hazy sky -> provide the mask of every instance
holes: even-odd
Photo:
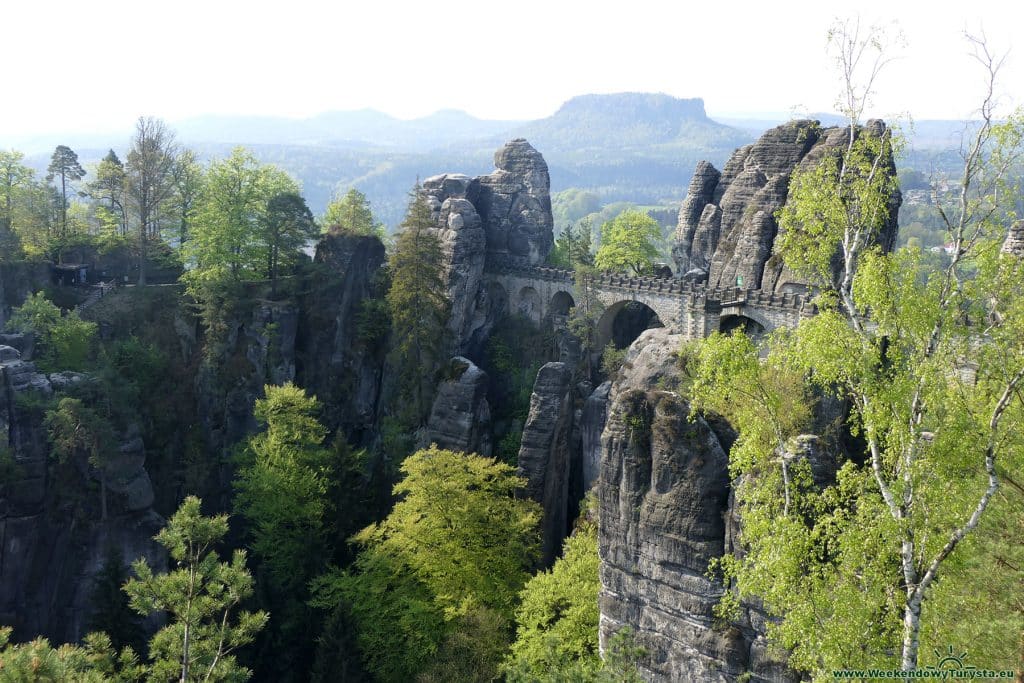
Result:
[[[295,0],[268,2],[257,0],[73,0],[2,0],[0,43],[5,57],[0,110],[0,138],[37,133],[124,130],[141,114],[174,120],[205,113],[305,116],[329,110],[371,107],[406,119],[444,108],[458,108],[484,118],[524,119],[547,116],[571,96],[590,92],[649,91],[704,98],[710,114],[833,110],[838,83],[825,54],[825,31],[834,19],[856,7],[863,23],[898,21],[908,45],[879,82],[875,114],[911,113],[917,119],[967,117],[978,102],[982,73],[968,56],[963,31],[984,29],[994,50],[1010,54],[1000,82],[1006,104],[1024,104],[1024,54],[1015,48],[1024,29],[1024,3],[1014,0],[906,2],[902,0],[858,0],[850,3],[766,1],[640,0],[601,1],[527,0],[406,0]]]

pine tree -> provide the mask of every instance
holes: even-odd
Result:
[[[190,495],[155,539],[167,549],[177,568],[167,573],[155,574],[143,558],[131,565],[137,578],[130,579],[124,587],[133,609],[144,617],[158,611],[167,613],[169,623],[154,635],[149,644],[149,654],[152,661],[149,680],[176,680],[181,683],[245,680],[252,673],[237,661],[235,651],[251,643],[268,621],[267,613],[238,610],[253,594],[253,580],[246,566],[245,551],[236,550],[230,562],[221,562],[214,549],[228,532],[227,516],[206,517],[201,514],[201,500]]]
[[[405,393],[411,408],[411,414],[406,422],[417,424],[426,416],[432,384],[445,346],[445,334],[449,307],[442,272],[443,255],[439,239],[434,233],[430,209],[417,184],[389,263],[393,280],[387,298],[392,320],[393,340],[392,359],[404,381]]]
[[[107,204],[106,208],[117,218],[119,234],[125,235],[127,230],[127,213],[125,203],[125,195],[126,177],[124,165],[112,148],[96,167],[96,178],[88,184],[88,194],[98,202]]]
[[[67,237],[67,216],[68,202],[67,195],[69,184],[80,180],[87,174],[78,159],[78,155],[70,148],[64,145],[58,145],[55,149],[48,167],[46,179],[52,182],[59,177],[59,202],[61,237]]]

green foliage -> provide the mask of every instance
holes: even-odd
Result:
[[[1007,646],[994,646],[978,621],[990,622],[986,608],[976,613],[949,608],[969,604],[981,573],[1000,577],[995,531],[986,520],[1001,513],[997,495],[1007,474],[1024,468],[1024,402],[1018,397],[1024,377],[1024,305],[1021,300],[1024,263],[998,251],[1012,210],[1004,202],[1004,160],[1019,152],[1024,121],[1013,117],[1006,125],[982,125],[966,161],[958,203],[945,207],[940,215],[954,249],[948,263],[939,270],[915,248],[884,254],[873,245],[895,183],[885,172],[892,142],[862,133],[844,153],[794,175],[788,204],[780,216],[786,265],[822,283],[818,314],[789,333],[773,335],[761,352],[743,337],[711,337],[702,346],[693,387],[694,405],[726,415],[740,435],[730,454],[730,469],[740,482],[734,494],[743,519],[743,556],[727,556],[716,567],[736,591],[719,612],[725,618],[738,599],[758,596],[776,619],[768,628],[772,642],[789,653],[789,664],[825,681],[835,667],[917,668],[920,654],[950,643],[930,639],[974,633],[1002,662],[1010,655]],[[811,394],[832,393],[850,406],[849,427],[863,448],[840,468],[834,484],[815,486],[807,460],[794,454],[789,440],[806,428]],[[1011,609],[1001,623],[1012,628],[1020,613]],[[956,614],[952,628],[942,628],[935,619]],[[1003,586],[1015,581],[1002,573]]]
[[[385,342],[391,326],[390,319],[390,311],[386,300],[377,298],[366,298],[361,301],[356,316],[356,329],[357,339],[368,349],[376,348]]]
[[[628,269],[638,276],[649,272],[659,253],[657,245],[661,238],[661,228],[655,220],[645,213],[634,210],[627,210],[603,226],[601,245],[595,257],[595,265],[600,269],[606,271],[624,272]]]
[[[417,426],[426,416],[434,379],[446,345],[446,328],[449,306],[442,274],[442,252],[439,240],[432,230],[433,226],[430,209],[417,187],[413,192],[408,211],[389,261],[392,281],[386,297],[391,316],[393,345],[391,360],[402,381],[402,394],[408,404],[407,415],[403,420],[407,425]]]
[[[109,639],[103,633],[88,634],[82,646],[66,644],[54,649],[46,639],[38,638],[26,644],[10,644],[11,628],[0,628],[0,676],[5,681],[21,683],[48,683],[70,681],[77,683],[132,683],[141,682],[146,674],[145,668],[139,665],[136,655],[128,647],[116,654]]]
[[[553,217],[557,226],[573,224],[591,214],[598,212],[601,208],[601,198],[592,192],[573,187],[552,194],[552,209]]]
[[[385,235],[384,225],[375,221],[369,202],[364,194],[352,187],[343,197],[334,200],[328,205],[321,222],[327,232],[336,233],[367,236],[372,235],[383,239]]]
[[[268,621],[266,612],[251,612],[238,609],[253,593],[253,581],[245,565],[245,551],[236,550],[230,562],[221,562],[214,549],[228,531],[227,516],[205,517],[200,512],[201,500],[188,496],[155,539],[168,550],[177,568],[165,574],[155,574],[143,558],[132,564],[137,578],[130,579],[124,587],[134,610],[145,616],[158,611],[167,612],[169,624],[158,631],[150,641],[149,652],[152,663],[149,676],[151,680],[209,681],[245,681],[251,673],[236,660],[235,651],[250,643]]]
[[[301,250],[306,244],[316,236],[318,230],[311,213],[304,199],[296,192],[280,192],[268,199],[261,235],[266,255],[266,276],[275,282],[282,268],[293,266],[305,257]]]
[[[127,236],[127,215],[126,186],[127,178],[124,165],[113,150],[110,150],[97,166],[94,180],[88,183],[86,190],[90,197],[102,205],[98,207],[103,213],[99,215],[101,223],[104,225],[103,232],[108,238]]]
[[[795,173],[791,179],[788,200],[777,213],[779,224],[779,248],[787,257],[787,264],[809,280],[825,287],[840,287],[834,261],[844,242],[869,244],[874,242],[888,219],[891,198],[898,189],[898,179],[886,170],[894,153],[892,135],[888,130],[881,136],[860,132],[845,153],[826,156],[814,167]],[[847,265],[841,272],[851,272]]]
[[[60,399],[55,408],[48,411],[44,419],[53,453],[62,463],[66,462],[77,453],[81,452],[85,454],[90,465],[97,471],[101,484],[101,515],[104,521],[107,517],[107,495],[106,486],[110,462],[116,453],[117,445],[112,425],[105,417],[76,398],[66,397]]]
[[[352,572],[330,575],[319,582],[318,604],[331,607],[343,600],[349,605],[358,628],[358,639],[368,668],[382,681],[407,681],[428,668],[439,651],[448,653],[447,662],[463,649],[458,630],[472,632],[472,623],[485,623],[493,633],[508,627],[494,626],[496,618],[510,624],[518,594],[539,554],[539,508],[533,501],[516,499],[515,492],[522,483],[511,466],[486,458],[430,448],[407,457],[400,468],[405,477],[393,490],[400,499],[386,520],[363,529],[354,539],[362,548]],[[489,665],[494,672],[498,658]]]
[[[326,542],[326,530],[324,526],[326,496],[331,473],[329,450],[322,445],[327,432],[317,419],[319,405],[315,398],[306,396],[303,390],[289,383],[282,386],[265,386],[265,398],[256,401],[254,415],[265,431],[251,437],[238,457],[238,475],[235,481],[235,509],[250,522],[253,551],[278,592],[300,594],[322,556]]]
[[[555,241],[555,245],[548,257],[549,264],[556,267],[574,269],[579,265],[593,265],[594,257],[591,251],[592,230],[589,220],[581,220],[577,225],[570,224],[565,227]]]
[[[82,320],[74,310],[62,317],[60,310],[40,292],[28,297],[20,308],[15,309],[7,324],[7,329],[18,332],[29,332],[35,334],[38,346],[37,361],[42,369],[50,372],[66,370],[86,370],[93,354],[97,327],[95,323]]]
[[[579,667],[581,673],[592,674],[602,667],[598,649],[598,592],[600,588],[598,573],[597,527],[595,523],[583,520],[573,535],[566,539],[562,555],[550,570],[537,573],[525,586],[521,595],[522,602],[516,611],[517,636],[506,661],[507,668],[518,672],[519,676],[536,676],[559,669],[570,663]]]
[[[619,349],[615,347],[614,342],[609,342],[603,351],[601,357],[601,372],[607,377],[611,378],[617,375],[625,359],[628,350],[627,348]]]
[[[570,311],[568,322],[568,327],[571,333],[579,339],[588,376],[593,375],[592,361],[598,350],[598,333],[597,326],[605,310],[605,306],[600,300],[594,282],[594,278],[597,274],[596,268],[579,264],[576,268],[576,276],[578,301]]]
[[[58,208],[60,219],[62,237],[67,235],[68,190],[71,183],[81,180],[87,174],[79,162],[77,154],[71,149],[64,145],[58,145],[53,152],[46,176],[47,181],[56,181],[59,189],[58,200]]]
[[[306,214],[289,210],[276,218],[269,214],[269,201],[279,195],[297,195],[300,191],[295,181],[277,167],[260,164],[253,155],[241,147],[237,147],[227,159],[212,162],[207,170],[205,183],[185,251],[187,260],[193,267],[186,277],[191,292],[198,298],[207,292],[201,284],[256,279],[270,276],[274,237],[284,222],[303,234],[308,222],[291,220]],[[278,244],[280,252],[290,254],[299,247],[291,241]]]

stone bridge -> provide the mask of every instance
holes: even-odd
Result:
[[[604,309],[598,324],[599,343],[602,348],[611,338],[615,319],[630,302],[638,302],[653,311],[664,326],[691,339],[703,338],[718,330],[727,332],[740,327],[755,337],[782,327],[795,327],[801,318],[814,314],[813,305],[801,294],[783,294],[735,288],[715,289],[669,277],[644,277],[609,274],[600,274],[593,277],[590,284]],[[564,324],[569,312],[580,298],[576,274],[569,270],[534,266],[502,265],[485,269],[484,280],[490,296],[503,302],[506,310],[524,315],[538,323],[549,317],[556,325]]]

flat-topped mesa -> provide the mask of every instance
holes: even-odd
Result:
[[[805,292],[808,284],[786,268],[775,244],[779,227],[774,214],[787,202],[789,181],[794,171],[810,169],[828,154],[838,154],[847,144],[850,135],[847,127],[822,128],[818,121],[796,120],[767,131],[757,142],[738,149],[720,172],[707,162],[698,163],[681,208],[673,252],[678,277],[714,288],[762,289],[773,292]],[[890,199],[888,217],[877,239],[885,250],[891,249],[895,240],[901,196],[897,190]],[[885,131],[885,123],[872,120],[859,130],[878,136]],[[886,160],[886,172],[896,175],[892,158]]]

